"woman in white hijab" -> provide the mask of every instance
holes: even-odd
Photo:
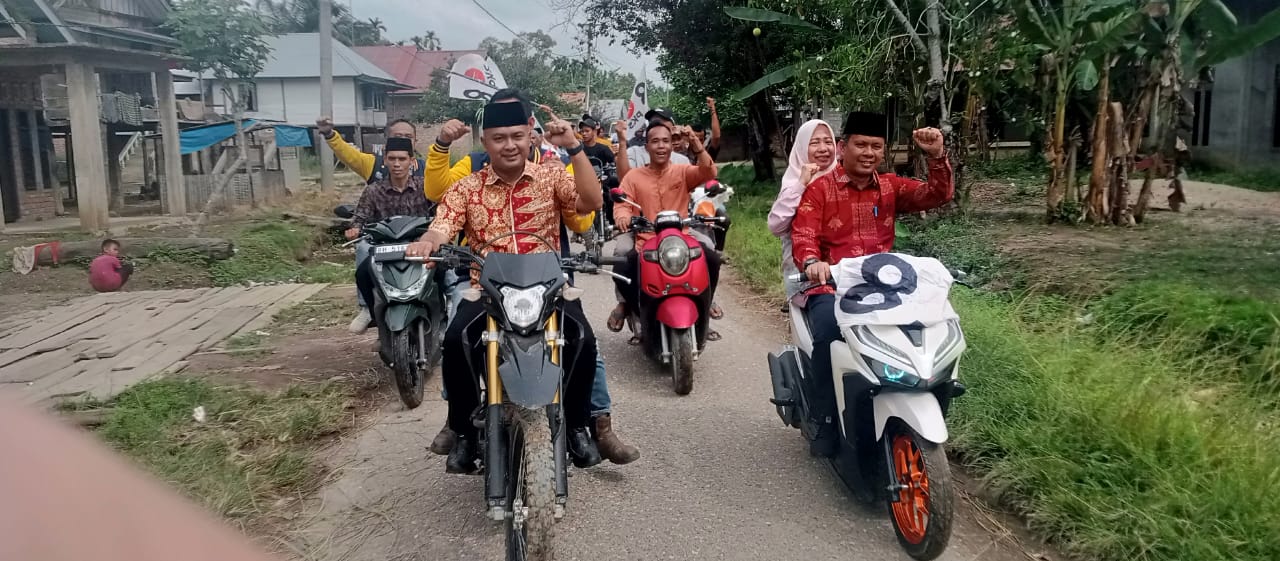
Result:
[[[824,121],[816,119],[805,122],[798,131],[789,156],[789,164],[782,180],[780,192],[768,215],[768,225],[771,232],[782,240],[782,270],[787,299],[794,298],[807,283],[790,281],[786,278],[800,273],[792,258],[791,224],[806,188],[813,180],[834,170],[837,164],[837,149],[832,127]]]

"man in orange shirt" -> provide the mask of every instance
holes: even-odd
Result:
[[[687,218],[692,191],[707,181],[715,179],[717,172],[714,162],[702,144],[687,126],[678,130],[668,122],[655,119],[649,123],[646,134],[646,150],[649,156],[649,164],[632,169],[622,180],[621,187],[629,199],[640,206],[645,217],[652,221],[660,211],[673,210]],[[639,284],[634,282],[630,284],[615,279],[622,300],[610,315],[607,327],[614,332],[621,331],[629,307],[637,304]],[[627,264],[616,266],[614,272],[628,278],[635,278],[639,269],[637,252],[654,234],[647,232],[637,232],[634,236],[634,247],[626,254]],[[704,247],[710,278],[709,298],[714,296],[721,262],[713,241],[690,232]],[[696,164],[673,164],[670,159],[674,149],[672,138],[677,134],[689,138],[689,151],[698,159]],[[616,203],[614,207],[615,225],[625,233],[630,226],[631,217],[636,214],[636,208],[626,203]],[[621,236],[616,243],[625,243],[631,236]]]

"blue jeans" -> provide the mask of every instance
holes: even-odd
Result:
[[[608,391],[604,361],[602,353],[597,349],[595,373],[592,385],[589,402],[590,414],[592,418],[602,415],[610,414],[611,410],[611,399]]]

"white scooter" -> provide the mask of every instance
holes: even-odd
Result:
[[[814,376],[833,376],[840,442],[837,454],[827,459],[837,475],[862,502],[886,501],[899,542],[911,557],[923,561],[934,559],[946,549],[951,530],[954,493],[944,445],[948,437],[945,416],[952,399],[965,393],[958,379],[958,361],[966,345],[955,311],[946,299],[955,276],[937,260],[889,253],[842,260],[830,269],[837,290],[836,317],[844,340],[831,343],[832,372],[812,372],[813,341],[803,308],[790,304],[790,321],[794,344],[768,357],[776,409],[785,424],[798,428],[812,441],[819,426],[810,420],[809,412],[818,397]]]

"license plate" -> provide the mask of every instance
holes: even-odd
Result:
[[[384,245],[375,247],[375,253],[379,254],[388,253],[404,252],[407,248],[409,244],[395,244],[393,245]]]

